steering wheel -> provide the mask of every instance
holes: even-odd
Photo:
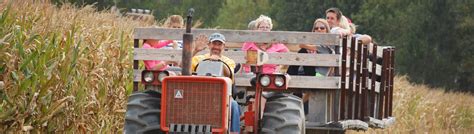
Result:
[[[201,61],[209,61],[220,62],[224,64],[229,71],[230,75],[230,79],[231,78],[233,83],[234,83],[234,79],[233,74],[234,76],[233,72],[234,73],[227,63],[226,63],[223,61],[219,59],[217,59],[217,60],[208,58]],[[199,65],[199,63],[198,63],[193,70],[196,70]]]

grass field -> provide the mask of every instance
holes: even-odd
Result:
[[[110,11],[98,11],[92,6],[77,8],[67,4],[57,7],[48,3],[34,2],[30,0],[17,0],[10,4],[6,2],[1,3],[0,8],[0,73],[5,84],[4,88],[0,90],[0,132],[15,133],[120,133],[123,127],[126,97],[131,92],[132,84],[132,32],[134,27],[148,26],[152,24],[123,17]],[[468,133],[474,131],[474,96],[460,93],[447,93],[440,89],[431,89],[422,85],[414,85],[408,82],[407,77],[397,76],[395,80],[394,103],[394,114],[397,119],[396,124],[387,130],[371,130],[367,133]]]
[[[416,85],[409,83],[406,77],[402,76],[397,76],[395,79],[394,96],[394,115],[396,118],[396,123],[388,129],[383,130],[374,130],[372,129],[365,133],[471,133],[474,129],[474,96],[472,95],[460,93],[447,93],[442,89],[433,89],[423,85]],[[351,133],[356,133],[358,132],[351,131]]]

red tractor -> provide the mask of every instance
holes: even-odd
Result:
[[[268,53],[253,51],[232,51],[232,47],[223,54],[232,59],[237,63],[257,66],[265,64],[299,65],[310,66],[331,67],[338,71],[338,75],[329,77],[299,76],[290,76],[286,74],[263,74],[259,73],[245,74],[239,73],[233,74],[234,82],[227,76],[222,75],[222,62],[216,61],[208,61],[200,64],[195,74],[191,73],[192,42],[194,38],[191,32],[191,12],[187,18],[187,27],[185,32],[183,29],[135,28],[134,55],[134,92],[128,100],[125,122],[124,133],[229,133],[232,87],[244,92],[246,97],[235,97],[243,111],[240,118],[241,122],[242,133],[273,133],[290,134],[313,133],[344,133],[347,129],[366,130],[370,127],[377,128],[386,128],[394,122],[392,115],[393,79],[394,73],[394,47],[382,47],[363,45],[354,38],[346,37],[342,38],[335,34],[320,34],[305,32],[266,32],[239,30],[217,30],[195,29],[193,33],[209,35],[216,32],[224,34],[229,42],[240,43],[249,41],[256,42],[282,42],[288,45],[297,44],[311,44],[333,46],[339,50],[337,54],[320,54],[316,56],[308,54],[294,53]],[[139,44],[142,39],[175,40],[183,39],[184,43],[183,50],[140,49]],[[177,61],[182,63],[182,68],[163,71],[139,70],[138,64],[139,60],[158,60]],[[305,115],[302,98],[292,95],[293,92],[302,92],[313,95],[308,100],[308,111]],[[140,83],[144,86],[144,91],[137,91]]]

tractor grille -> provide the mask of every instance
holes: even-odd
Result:
[[[172,79],[167,81],[166,89],[166,114],[165,125],[168,126],[171,124],[200,124],[211,125],[212,128],[222,128],[222,115],[225,113],[222,110],[225,104],[222,99],[223,94],[227,94],[223,91],[224,85],[222,82],[216,81],[193,81],[176,79]],[[178,96],[177,92],[181,92]]]

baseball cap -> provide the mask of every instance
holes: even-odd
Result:
[[[209,38],[209,42],[218,41],[223,42],[221,43],[225,43],[225,39],[224,35],[223,35],[219,33],[214,33],[210,35]]]

